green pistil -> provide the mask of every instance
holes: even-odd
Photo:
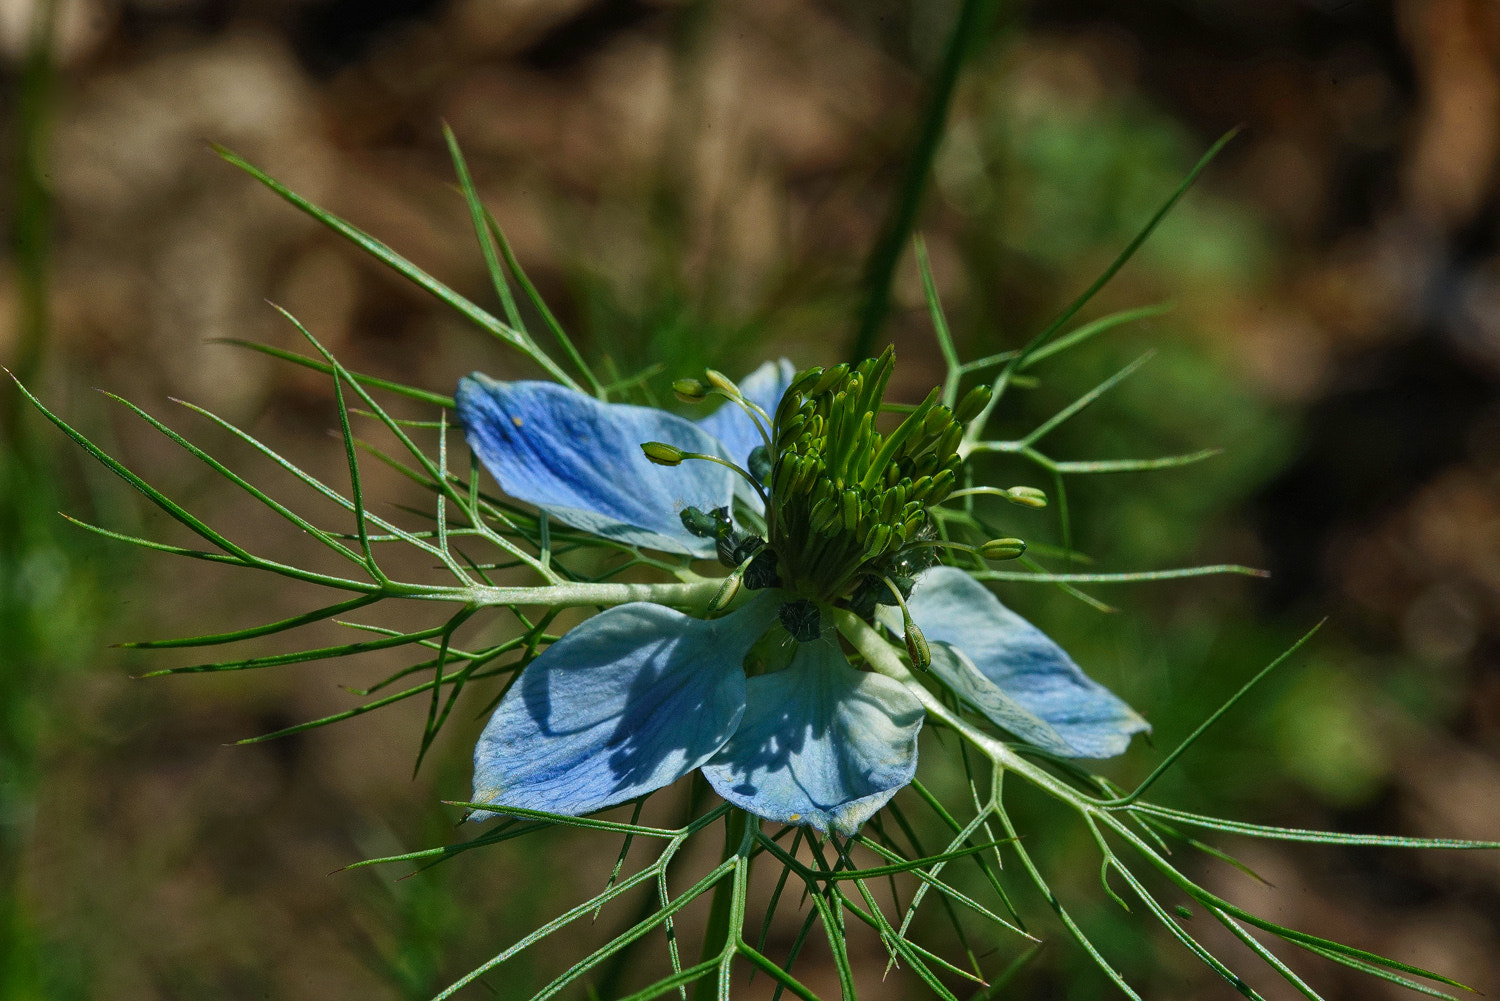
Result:
[[[798,375],[778,406],[770,433],[774,452],[770,475],[769,544],[782,585],[811,600],[829,602],[847,598],[864,577],[894,574],[905,550],[929,546],[927,508],[942,502],[957,484],[964,425],[934,392],[887,435],[878,430],[876,422],[895,359],[889,348],[880,357],[856,365],[809,370]],[[958,408],[971,419],[988,401],[988,390],[982,387],[968,393]]]

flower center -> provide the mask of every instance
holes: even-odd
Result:
[[[877,429],[877,419],[894,363],[894,352],[890,349],[857,365],[805,370],[794,379],[777,408],[770,436],[775,453],[770,464],[767,553],[775,553],[775,572],[783,586],[813,601],[832,602],[854,595],[856,606],[864,603],[857,591],[888,590],[887,579],[907,578],[935,561],[927,507],[941,503],[955,487],[962,460],[958,451],[966,423],[982,411],[990,396],[989,387],[976,387],[957,405],[957,413],[938,402],[941,392],[936,388],[889,434]]]

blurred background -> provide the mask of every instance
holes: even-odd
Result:
[[[1058,459],[1141,457],[1223,446],[1223,456],[1182,470],[1070,480],[1073,542],[1105,571],[1240,561],[1273,576],[1095,587],[1114,615],[1037,585],[1000,592],[1153,721],[1156,739],[1106,769],[1123,783],[1140,777],[1245,679],[1321,617],[1330,623],[1303,655],[1242,705],[1156,791],[1170,805],[1289,826],[1495,839],[1500,829],[1500,10],[1491,0],[1061,0],[1034,4],[829,0],[0,0],[0,206],[9,240],[0,267],[0,359],[60,413],[203,515],[276,557],[300,544],[94,387],[126,396],[252,471],[264,468],[169,397],[205,404],[336,483],[343,463],[327,380],[213,339],[299,344],[266,299],[290,309],[351,368],[446,392],[470,369],[519,378],[534,370],[211,154],[217,141],[386,242],[485,307],[494,306],[439,129],[454,128],[482,193],[542,292],[590,357],[664,385],[709,363],[734,374],[781,353],[804,365],[842,359],[868,300],[871,251],[891,228],[960,16],[968,38],[916,220],[965,358],[1019,346],[1095,277],[1221,133],[1245,129],[1084,317],[1159,302],[1175,308],[1049,363],[1001,411],[996,431],[1019,434],[1147,349],[1157,353],[1142,371],[1046,441]],[[487,850],[403,882],[390,868],[328,875],[360,858],[449,842],[481,704],[454,722],[414,780],[422,700],[281,741],[234,748],[230,742],[347,708],[397,660],[137,682],[130,675],[192,659],[117,649],[121,641],[234,628],[309,608],[298,589],[104,543],[58,518],[58,509],[120,530],[172,534],[168,524],[29,409],[9,385],[0,388],[0,998],[424,998],[603,883],[618,842],[571,836]],[[1272,885],[1205,857],[1183,860],[1209,887],[1278,921],[1438,969],[1489,994],[1500,990],[1500,856],[1287,847],[1218,838]],[[1146,997],[1234,997],[1158,928],[1106,900],[1086,836],[1022,797],[1016,806],[1059,893]],[[1047,942],[995,996],[1037,999],[1117,996],[1019,881],[1013,894]],[[877,342],[897,343],[900,395],[915,400],[942,375],[914,263],[902,254]],[[1395,997],[1401,990],[1328,963],[1290,957],[1329,998]],[[521,997],[581,952],[561,951],[489,979],[492,996]],[[1057,510],[1009,509],[1017,536],[1059,542]],[[1003,971],[1025,943],[976,930],[985,970]],[[837,991],[826,953],[814,942],[796,971],[820,991]],[[914,977],[869,974],[866,997],[923,997]],[[400,478],[367,462],[368,494],[401,501]],[[1022,466],[998,469],[991,481],[1051,484]],[[884,965],[878,941],[855,938],[863,970]],[[799,922],[773,927],[769,952],[784,955]],[[1290,993],[1257,971],[1268,998]]]

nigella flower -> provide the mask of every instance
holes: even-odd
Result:
[[[739,384],[714,378],[731,402],[696,423],[654,408],[605,403],[550,382],[499,382],[477,374],[460,382],[456,407],[470,447],[507,493],[547,511],[557,521],[628,545],[722,561],[750,596],[728,613],[710,619],[644,601],[608,609],[574,628],[532,662],[496,709],[475,750],[474,800],[502,811],[505,805],[578,816],[650,793],[699,768],[720,796],[760,817],[850,835],[914,777],[923,709],[904,683],[851,666],[825,613],[841,607],[905,636],[919,666],[1013,736],[1059,756],[1106,757],[1120,753],[1145,722],[1113,694],[1086,676],[1063,650],[960,569],[937,564],[928,508],[943,501],[956,483],[963,426],[986,404],[988,391],[975,391],[951,412],[932,395],[887,435],[874,426],[894,360],[890,352],[859,365],[795,373],[789,362],[766,363]],[[784,668],[746,671],[747,656],[769,633],[773,650],[791,651]]]

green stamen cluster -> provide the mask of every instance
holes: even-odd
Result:
[[[941,503],[955,487],[962,461],[958,451],[966,423],[981,411],[991,395],[988,387],[976,387],[952,410],[940,403],[937,388],[888,435],[875,426],[895,359],[889,348],[880,356],[857,364],[811,369],[798,375],[782,399],[773,422],[768,540],[782,585],[819,602],[844,599],[865,576],[885,576],[907,546],[924,542],[928,526],[927,506]]]

